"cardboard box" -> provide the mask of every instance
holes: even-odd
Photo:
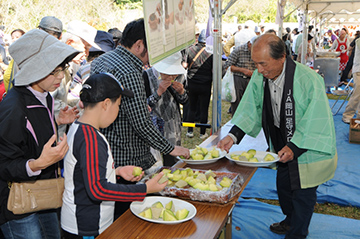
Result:
[[[352,143],[360,144],[360,124],[355,123],[355,120],[360,120],[360,119],[351,119],[350,123],[349,134],[349,142]]]

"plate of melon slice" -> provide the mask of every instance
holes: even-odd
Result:
[[[133,214],[138,217],[146,221],[155,223],[166,224],[176,224],[184,222],[190,220],[195,217],[197,211],[194,205],[186,201],[180,199],[168,197],[154,196],[150,196],[141,201],[135,201],[130,204],[130,209]]]
[[[176,157],[179,159],[187,163],[187,164],[191,164],[196,165],[213,163],[224,157],[226,155],[226,151],[220,149],[215,147],[210,148],[206,148],[198,146],[196,146],[196,148],[188,150],[190,151],[190,157],[189,159],[185,159],[180,157]]]
[[[267,167],[276,162],[280,160],[277,154],[269,152],[261,151],[257,151],[253,149],[249,149],[248,151],[237,151],[231,152],[226,155],[226,159],[227,158],[237,164],[242,166],[255,167]]]

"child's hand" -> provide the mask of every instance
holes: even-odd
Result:
[[[116,175],[120,176],[126,180],[132,182],[141,180],[144,174],[144,171],[138,176],[135,177],[133,174],[133,169],[136,167],[134,166],[122,166],[124,167],[120,167],[116,168]]]
[[[164,174],[165,173],[161,172],[154,177],[146,182],[147,190],[147,194],[151,193],[158,192],[162,191],[165,187],[167,185],[168,181],[164,182],[165,183],[159,184],[158,182],[162,177]]]

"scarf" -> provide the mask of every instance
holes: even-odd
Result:
[[[295,103],[293,95],[293,86],[294,76],[296,64],[288,56],[286,63],[285,81],[284,86],[283,94],[281,103],[280,120],[280,129],[274,125],[274,120],[273,113],[271,105],[271,99],[268,81],[265,77],[263,78],[264,84],[264,97],[263,102],[262,123],[267,142],[270,146],[270,139],[271,137],[271,142],[277,154],[281,150],[291,140],[295,130]],[[294,160],[288,162],[287,165],[288,165],[292,189],[300,189],[300,182],[298,164],[297,158],[292,159]]]

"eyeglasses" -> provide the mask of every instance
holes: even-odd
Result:
[[[62,72],[68,69],[69,67],[69,65],[65,65],[65,67],[63,67],[60,69],[54,70],[54,71],[50,73],[50,75],[54,75],[56,77]]]

